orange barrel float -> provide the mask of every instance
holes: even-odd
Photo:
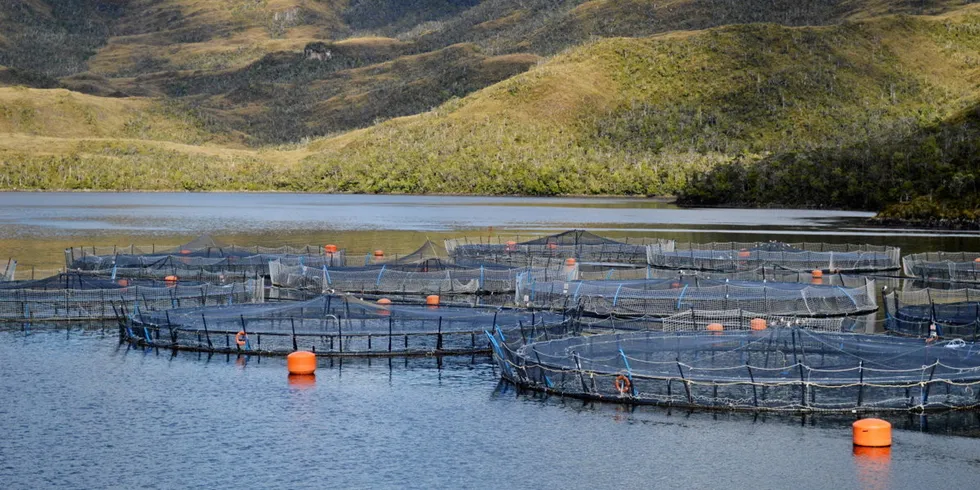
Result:
[[[814,269],[811,274],[814,279],[822,278],[823,276],[823,271],[818,269]]]
[[[516,251],[517,249],[517,242],[515,241],[507,241],[506,244],[506,251]]]
[[[310,375],[315,372],[317,364],[316,355],[308,351],[297,351],[287,355],[287,369],[290,375]]]
[[[379,249],[380,250],[376,250],[373,252],[373,256],[376,258],[383,258],[385,254],[384,255],[384,251]]]
[[[430,295],[426,297],[426,299],[425,304],[429,306],[439,306],[440,302],[440,297],[437,295]]]
[[[326,244],[328,245],[324,245],[324,251],[329,254],[332,254],[337,252],[338,251],[338,247],[336,245],[332,244]]]
[[[392,301],[390,299],[386,298],[381,298],[377,300],[377,304],[382,305],[388,305],[392,304]]]
[[[176,286],[176,285],[178,281],[178,277],[175,275],[169,275],[164,278],[165,284],[169,287]]]
[[[745,249],[741,249],[738,254],[739,259],[740,258],[749,258],[751,257],[751,253],[749,250]]]
[[[178,252],[182,255],[188,255],[192,253],[192,251],[187,249],[183,249]]]
[[[576,259],[574,258],[567,258],[565,262],[565,265],[571,267],[569,266],[574,266],[576,263]]]
[[[715,332],[720,332],[724,331],[724,327],[722,324],[718,323],[709,323],[706,328],[708,331]]]
[[[892,445],[891,430],[891,425],[889,422],[875,418],[867,418],[856,421],[852,424],[853,438],[853,443],[856,446],[869,447],[888,447]]]
[[[753,331],[761,331],[766,330],[768,326],[766,320],[761,318],[753,318],[750,322],[750,329]]]

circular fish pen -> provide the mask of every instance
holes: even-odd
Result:
[[[687,311],[742,309],[763,314],[805,316],[827,316],[854,315],[872,312],[878,309],[874,280],[865,280],[860,286],[851,288],[795,283],[770,283],[706,279],[690,276],[673,279],[660,279],[625,281],[537,281],[532,277],[522,277],[518,281],[515,300],[519,305],[542,309],[562,309],[580,307],[586,312],[597,315],[642,316],[665,316]]]
[[[761,242],[748,243],[723,242],[702,244],[694,243],[678,243],[667,246],[652,244],[648,247],[648,264],[660,268],[723,271],[738,271],[755,269],[763,267],[782,267],[788,269],[803,271],[819,270],[823,272],[836,272],[840,271],[861,272],[900,270],[900,249],[892,247],[848,244]]]
[[[260,282],[252,281],[222,285],[194,282],[163,281],[101,278],[75,273],[65,273],[39,280],[0,282],[0,321],[65,320],[87,320],[116,319],[124,310],[141,311],[151,311],[182,307],[217,305],[228,305],[263,301],[264,292]]]
[[[562,263],[570,257],[579,261],[626,264],[646,264],[647,246],[653,243],[665,248],[671,248],[673,241],[669,240],[642,238],[630,238],[619,241],[599,236],[583,230],[572,230],[554,235],[533,237],[490,237],[449,239],[445,241],[445,247],[451,258],[458,264],[471,264],[495,263],[521,267],[530,266],[550,266]]]
[[[776,328],[755,331],[638,332],[594,335],[526,343],[520,339],[498,333],[491,335],[494,353],[504,379],[525,388],[568,396],[630,404],[650,404],[678,407],[729,410],[801,412],[828,412],[925,411],[980,407],[980,348],[972,343],[957,341],[927,343],[922,340],[885,336],[811,331],[803,328]]]
[[[914,254],[903,257],[902,264],[905,275],[926,281],[970,283],[980,283],[980,252],[930,252],[928,253]]]
[[[268,264],[273,287],[302,290],[321,294],[331,292],[353,292],[363,294],[385,294],[408,295],[428,294],[453,295],[514,293],[517,276],[524,274],[540,280],[573,280],[577,278],[577,266],[560,264],[550,267],[524,267],[518,268],[495,264],[474,267],[457,265],[435,260],[427,262],[421,266],[417,264],[387,264],[358,267],[330,267],[325,265],[318,267],[303,264],[289,265],[285,260],[276,260]]]
[[[914,291],[892,291],[884,296],[885,312],[885,327],[887,331],[901,335],[921,337],[959,338],[975,341],[980,338],[980,289],[957,289],[953,290],[928,288]]]
[[[166,312],[131,314],[120,326],[121,339],[136,345],[166,349],[254,355],[284,355],[302,349],[326,356],[408,356],[477,354],[490,352],[484,331],[517,331],[532,339],[540,335],[554,336],[564,332],[570,319],[558,314],[528,312],[510,309],[455,306],[432,306],[381,304],[342,296],[328,295],[308,301],[171,310]]]

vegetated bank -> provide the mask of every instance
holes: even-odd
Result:
[[[978,175],[978,103],[980,96],[980,9],[974,6],[933,17],[889,16],[825,27],[790,28],[768,24],[737,25],[695,32],[677,32],[645,38],[614,38],[588,43],[521,74],[420,115],[391,120],[363,129],[294,146],[262,149],[211,147],[218,139],[194,148],[156,141],[88,137],[59,140],[40,150],[21,142],[0,145],[5,168],[0,183],[4,188],[146,190],[266,190],[340,192],[454,193],[548,195],[678,195],[684,204],[822,207],[888,210],[910,219],[943,212],[975,220]],[[170,112],[161,115],[189,122],[189,127],[207,131],[207,114]]]

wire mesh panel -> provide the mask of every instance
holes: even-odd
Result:
[[[123,338],[135,344],[171,349],[250,354],[284,355],[299,349],[308,349],[320,355],[337,356],[384,356],[468,354],[489,352],[483,330],[499,328],[506,330],[517,329],[533,336],[550,329],[564,329],[568,322],[564,315],[526,312],[512,309],[446,306],[433,307],[400,305],[380,305],[343,296],[330,295],[303,302],[185,309],[131,315],[122,329]]]
[[[17,261],[12,259],[8,259],[3,272],[0,276],[0,282],[5,282],[14,280],[16,272]]]
[[[117,318],[123,310],[152,311],[184,307],[211,305],[229,305],[262,301],[264,292],[260,282],[251,281],[244,283],[237,283],[226,285],[213,285],[207,284],[185,285],[181,284],[141,286],[137,284],[123,286],[112,283],[116,288],[59,288],[49,287],[44,289],[16,288],[0,289],[0,320],[89,320]]]
[[[980,252],[931,252],[925,253],[908,255],[902,258],[903,271],[905,275],[928,281],[958,282],[971,283],[980,283]]]
[[[816,243],[740,242],[702,243],[679,243],[666,247],[656,244],[648,246],[648,263],[655,267],[671,269],[686,269],[728,271],[737,271],[776,266],[797,270],[820,270],[824,272],[849,271],[871,271],[896,270],[900,268],[899,257],[900,249],[892,247],[864,245]]]
[[[492,264],[487,266],[473,267],[457,266],[449,264],[428,265],[423,269],[393,265],[370,266],[357,268],[315,267],[303,265],[285,265],[283,260],[269,262],[270,276],[273,286],[314,291],[322,293],[337,291],[381,294],[385,293],[402,294],[444,294],[510,293],[515,291],[517,275],[528,274],[534,279],[547,281],[555,279],[576,280],[578,268],[576,264],[547,267],[533,267],[515,268]]]
[[[825,316],[857,314],[877,311],[874,280],[867,280],[859,287],[820,286],[795,283],[766,283],[704,279],[688,277],[676,280],[660,279],[625,281],[539,281],[523,275],[518,281],[515,297],[517,304],[538,308],[561,309],[580,305],[587,312],[600,315],[664,316],[691,310],[717,310],[740,309],[767,314],[806,316]]]
[[[463,238],[445,240],[446,251],[459,264],[486,263],[496,263],[520,266],[549,266],[563,261],[568,258],[573,258],[579,261],[640,264],[646,263],[647,245],[654,243],[663,248],[670,248],[673,242],[669,240],[642,238],[631,238],[620,241],[602,237],[583,230],[574,230],[554,235],[529,237]]]
[[[960,341],[927,343],[922,340],[875,335],[821,332],[798,328],[770,328],[760,331],[710,332],[635,332],[572,337],[532,343],[498,332],[488,333],[503,378],[524,387],[570,396],[619,402],[734,410],[810,412],[821,411],[917,411],[980,407],[980,358],[977,345]]]
[[[940,289],[928,288],[914,291],[892,291],[884,295],[885,311],[885,328],[890,331],[904,335],[927,337],[966,338],[973,340],[980,338],[980,289]]]

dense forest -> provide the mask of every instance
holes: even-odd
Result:
[[[819,207],[879,210],[886,219],[977,222],[980,215],[980,5],[970,0],[579,0],[8,0],[0,6],[0,189],[282,190],[329,192],[462,193],[546,195],[675,195],[681,204]]]

